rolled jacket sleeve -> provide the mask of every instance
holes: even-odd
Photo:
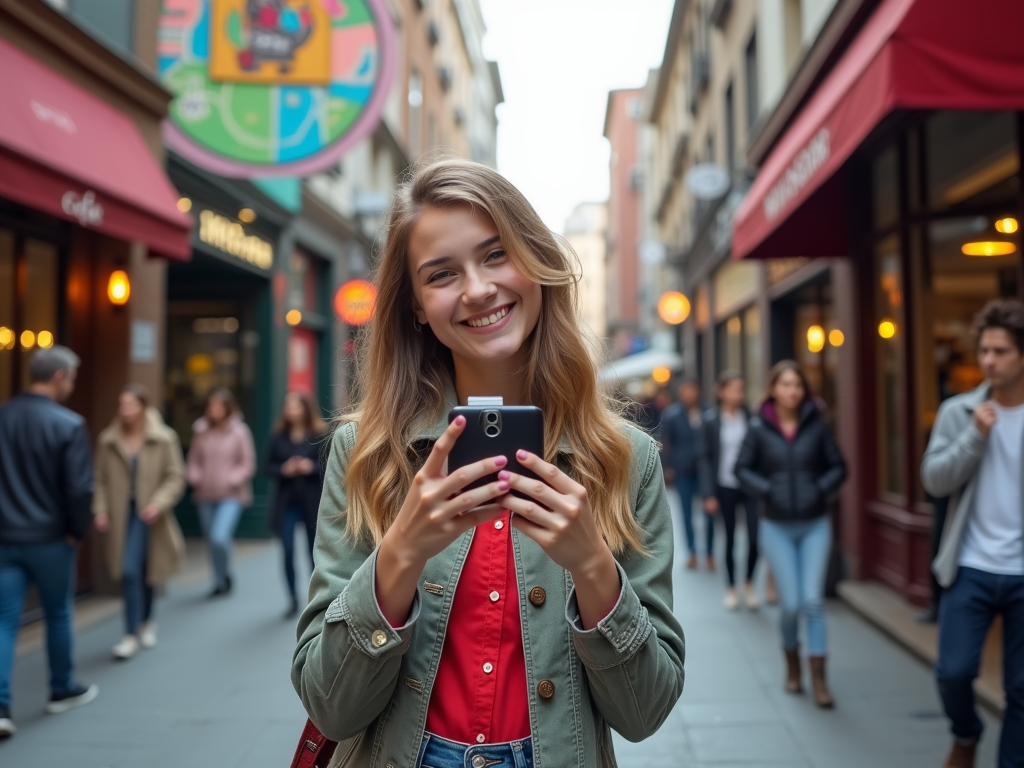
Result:
[[[611,611],[590,630],[584,630],[579,620],[575,590],[571,591],[566,604],[566,618],[570,625],[575,648],[586,670],[594,699],[603,716],[613,728],[629,741],[640,741],[652,735],[666,719],[682,692],[684,681],[685,642],[682,628],[673,614],[672,571],[674,540],[671,515],[656,445],[646,437],[646,462],[641,454],[642,480],[633,510],[649,553],[629,552],[616,559],[621,587],[618,601]]]

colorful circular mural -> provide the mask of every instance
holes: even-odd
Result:
[[[159,69],[162,80],[175,96],[165,128],[168,146],[194,163],[224,176],[245,177],[309,175],[336,163],[345,150],[372,131],[379,120],[394,69],[394,30],[384,0],[163,0],[159,48]]]

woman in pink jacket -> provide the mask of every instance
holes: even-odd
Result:
[[[209,395],[204,417],[195,422],[193,438],[187,460],[187,479],[192,488],[202,526],[209,543],[215,585],[209,597],[227,596],[232,587],[230,568],[231,545],[243,508],[252,502],[251,480],[255,473],[255,450],[251,431],[244,422],[231,392],[226,389],[217,389]]]

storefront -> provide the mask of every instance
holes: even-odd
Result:
[[[171,97],[162,87],[106,49],[53,9],[42,3],[0,7],[0,70],[8,74],[0,80],[0,293],[0,404],[28,385],[27,360],[36,349],[59,344],[72,348],[82,360],[76,391],[67,405],[84,416],[94,438],[114,417],[119,389],[132,380],[148,385],[159,397],[165,263],[187,259],[190,221],[176,209],[174,190],[161,168],[160,121]],[[104,570],[92,555],[93,542],[87,542],[80,560],[78,586],[80,592],[108,586]]]
[[[843,492],[843,542],[850,576],[881,581],[911,601],[922,604],[928,597],[932,503],[919,484],[920,463],[940,401],[981,383],[970,331],[973,315],[991,298],[1022,295],[1019,225],[1024,210],[1024,189],[1020,160],[1024,123],[1024,56],[1018,33],[1024,23],[1024,5],[1010,1],[988,3],[985,14],[967,14],[953,1],[883,0],[774,146],[737,217],[733,242],[734,258],[768,258],[772,304],[772,358],[794,355],[820,378],[821,392],[834,399],[836,429],[852,470]]]

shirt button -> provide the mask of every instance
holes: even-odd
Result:
[[[555,689],[555,685],[549,680],[545,679],[540,681],[537,687],[538,694],[544,699],[549,699],[554,695]]]
[[[488,674],[492,673],[494,668],[492,663],[488,662],[483,665],[483,671]]]
[[[494,525],[495,529],[501,530],[504,526],[504,521],[499,519],[495,521]]]
[[[539,606],[543,605],[546,599],[546,592],[541,586],[534,586],[529,593],[529,601],[535,606]]]
[[[499,600],[500,596],[498,592],[496,591],[492,591],[489,596],[491,602],[496,602]]]
[[[388,639],[386,633],[380,630],[378,630],[372,633],[372,642],[374,646],[379,647],[383,646],[387,643]]]
[[[477,743],[484,743],[485,739],[485,738],[484,734],[477,734],[476,739]]]

